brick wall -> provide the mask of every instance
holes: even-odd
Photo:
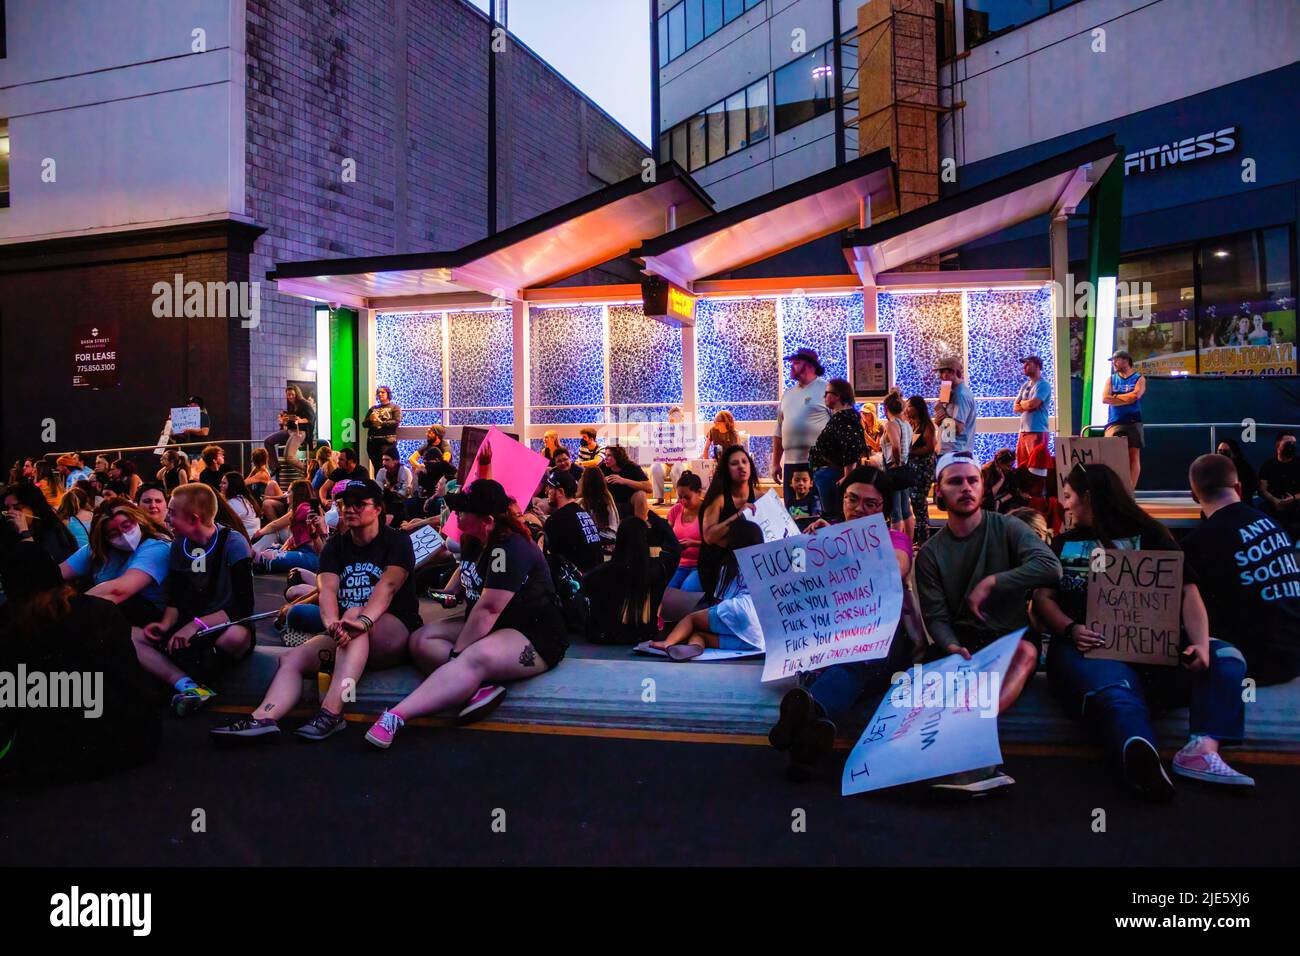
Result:
[[[249,269],[260,279],[278,262],[457,248],[486,235],[487,20],[475,7],[458,0],[247,0],[247,213],[268,231],[258,242]],[[588,171],[588,151],[595,167],[619,172],[618,179],[638,172],[645,149],[529,52],[513,44],[498,59],[498,228],[530,218],[605,185]],[[263,289],[261,326],[252,333],[252,421],[255,434],[273,430],[286,379],[303,378],[302,362],[315,354],[312,304]],[[343,183],[341,163],[347,158],[356,159],[356,182]]]

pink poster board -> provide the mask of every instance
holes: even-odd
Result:
[[[490,467],[492,479],[500,483],[508,495],[516,500],[522,510],[527,510],[533,493],[537,488],[548,466],[546,458],[512,438],[493,425],[483,440],[482,445],[490,446],[492,459]],[[443,533],[453,540],[459,541],[457,516],[452,512]],[[478,476],[479,463],[476,455],[468,470],[464,488],[468,488]]]

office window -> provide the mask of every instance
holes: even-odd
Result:
[[[1194,281],[1193,256],[1190,248],[1156,252],[1127,258],[1119,266],[1119,294],[1116,305],[1116,345],[1132,352],[1135,366],[1150,374],[1195,373]]]
[[[1295,282],[1291,267],[1294,255],[1290,229],[1284,226],[1250,231],[1197,244],[1200,273],[1198,301],[1199,370],[1203,374],[1295,374],[1296,315]]]
[[[781,133],[833,109],[833,95],[834,69],[830,62],[833,57],[833,45],[827,44],[777,70],[774,76],[775,90],[775,132]]]
[[[745,93],[743,90],[727,98],[725,105],[727,116],[727,123],[728,155],[744,148],[747,144],[747,118]]]
[[[2,119],[0,123],[0,208],[8,208],[10,204],[10,148],[9,125],[8,119]]]
[[[704,114],[698,114],[687,121],[689,139],[690,171],[694,171],[706,165],[708,161],[707,150],[707,141],[706,118]]]
[[[683,54],[686,48],[685,11],[685,3],[680,3],[669,11],[668,15],[670,60],[675,59]]]
[[[726,116],[724,104],[720,102],[708,108],[706,112],[708,133],[708,155],[710,164],[726,157]]]
[[[686,40],[686,46],[688,50],[701,42],[704,36],[703,0],[685,0]]]
[[[751,9],[761,4],[764,0],[745,0],[745,10]]]
[[[683,123],[675,127],[672,131],[672,152],[673,160],[684,169],[689,169],[689,155],[687,126]]]
[[[729,23],[744,13],[745,7],[744,0],[724,0],[724,12],[725,22]]]
[[[668,18],[666,15],[658,18],[658,64],[660,68],[666,66],[670,58],[669,32],[668,25]]]
[[[766,139],[768,132],[768,110],[767,79],[765,77],[748,87],[746,92],[748,113],[748,141],[751,145]]]
[[[967,50],[1057,10],[1070,6],[1079,0],[964,0],[964,21]]]
[[[704,0],[704,8],[703,12],[704,22],[704,33],[706,37],[710,36],[722,27],[724,23],[723,15],[723,0]]]

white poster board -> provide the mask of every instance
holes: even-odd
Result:
[[[765,543],[787,537],[800,534],[799,528],[784,505],[783,499],[777,495],[776,490],[770,490],[755,502],[755,512],[744,512],[745,518],[759,525],[762,530]]]
[[[423,525],[412,532],[410,536],[415,558],[415,568],[420,568],[438,552],[445,544],[443,537],[432,525]]]
[[[656,463],[673,464],[687,462],[698,453],[700,444],[697,427],[693,424],[683,423],[654,422],[641,424],[638,433],[638,462],[644,466]]]
[[[201,409],[196,406],[175,407],[170,410],[170,419],[173,432],[181,432],[191,429],[197,429],[201,427]]]
[[[766,649],[763,681],[775,680],[838,663],[878,659],[887,656],[902,611],[903,585],[886,524],[879,514],[820,529],[817,533],[793,535],[737,551],[740,572],[757,611]]]
[[[1002,760],[997,729],[997,702],[1002,683],[1024,629],[998,639],[966,660],[955,654],[928,665],[918,665],[902,673],[878,708],[847,759],[842,776],[842,795],[851,795],[1000,764]]]

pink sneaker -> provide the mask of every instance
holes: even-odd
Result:
[[[1185,749],[1178,752],[1173,759],[1172,768],[1175,774],[1209,783],[1243,787],[1252,787],[1256,784],[1252,778],[1236,771],[1227,764],[1217,752],[1195,753]]]
[[[406,722],[398,715],[389,711],[385,710],[378,720],[365,735],[365,739],[373,745],[382,749],[387,749],[391,746],[397,732]]]
[[[458,719],[462,724],[482,719],[488,715],[499,704],[506,694],[506,688],[499,685],[482,685],[459,712]]]

